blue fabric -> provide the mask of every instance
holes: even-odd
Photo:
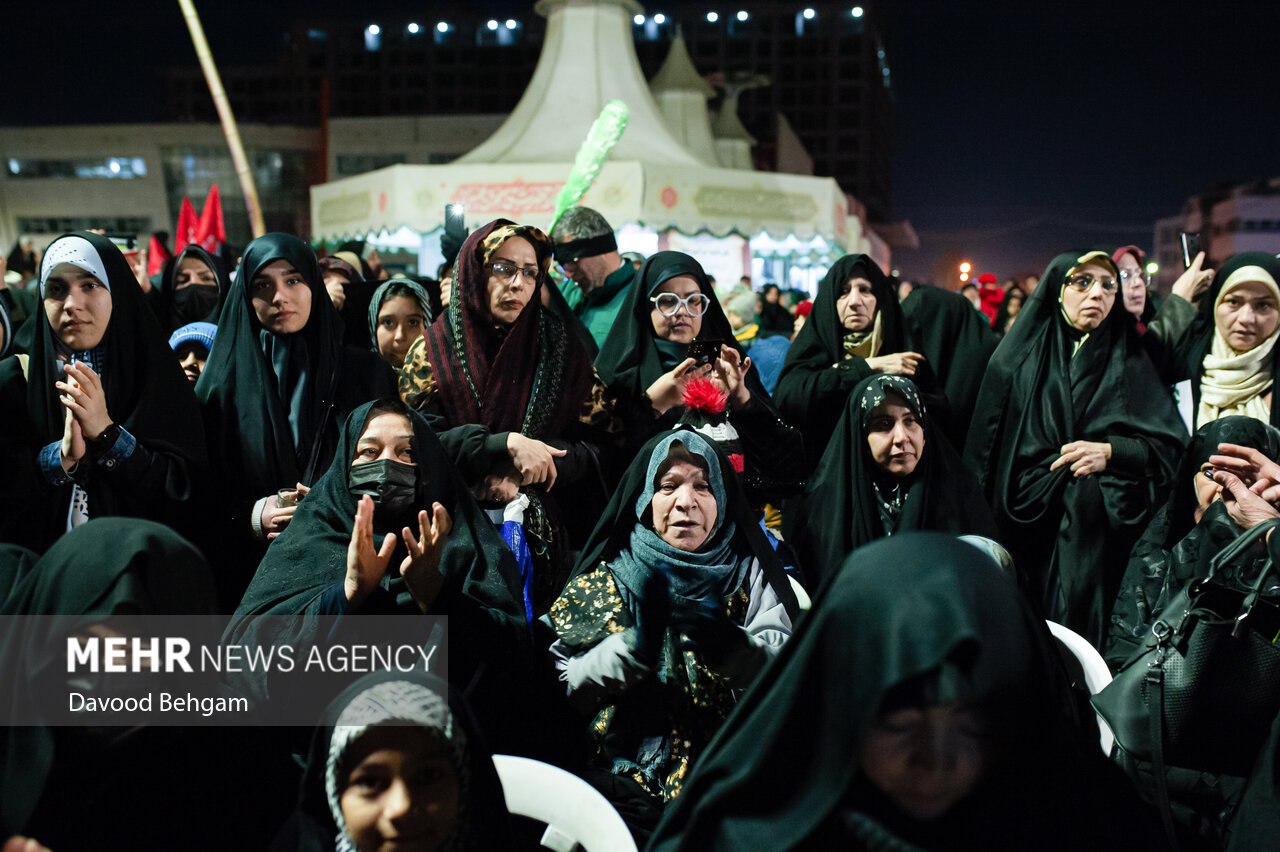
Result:
[[[55,441],[45,446],[38,454],[38,461],[41,469],[47,481],[53,486],[62,486],[72,483],[73,479],[66,473],[61,464],[61,441]]]
[[[533,614],[532,593],[533,565],[531,554],[526,541],[522,525],[514,521],[504,521],[501,527],[500,533],[514,555],[520,570],[522,582],[526,622],[532,625],[534,618]]]
[[[194,322],[183,326],[174,331],[168,340],[170,348],[175,351],[183,344],[189,342],[195,342],[201,345],[208,351],[212,351],[217,330],[217,325],[207,322]]]
[[[761,382],[768,393],[773,394],[791,343],[787,337],[779,335],[758,339],[750,349],[750,356],[753,365],[759,373]]]

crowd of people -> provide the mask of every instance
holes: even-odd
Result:
[[[863,253],[837,259],[812,295],[743,281],[720,288],[695,257],[676,251],[628,257],[598,211],[572,207],[550,231],[499,219],[449,242],[438,279],[388,274],[371,247],[357,242],[323,254],[292,234],[265,234],[231,257],[191,245],[142,280],[106,235],[79,231],[8,259],[17,280],[0,291],[0,615],[73,615],[90,632],[117,615],[228,614],[223,640],[240,645],[324,646],[334,618],[449,616],[448,680],[428,671],[374,673],[350,683],[308,727],[10,727],[0,739],[0,836],[15,850],[238,848],[319,850],[535,848],[538,833],[507,812],[491,754],[534,756],[584,777],[614,805],[642,849],[1263,849],[1280,838],[1280,690],[1259,686],[1265,724],[1239,725],[1252,762],[1242,770],[1148,759],[1124,737],[1107,757],[1083,676],[1048,624],[1079,634],[1118,674],[1147,652],[1208,566],[1260,600],[1244,631],[1280,626],[1269,523],[1280,516],[1280,433],[1272,403],[1280,322],[1280,259],[1253,251],[1209,267],[1200,254],[1162,300],[1149,288],[1139,247],[1086,248],[1057,255],[1038,279],[1001,287],[984,275],[972,294],[900,283]],[[263,717],[293,700],[288,686],[264,671],[221,684]],[[8,684],[57,659],[6,635]],[[1224,569],[1213,558],[1254,528],[1268,532]]]

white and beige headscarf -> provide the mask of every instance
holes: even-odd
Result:
[[[1200,401],[1197,413],[1197,426],[1229,415],[1251,416],[1264,422],[1270,422],[1270,407],[1262,398],[1272,384],[1272,368],[1273,350],[1280,333],[1279,324],[1269,337],[1253,349],[1243,352],[1235,351],[1215,326],[1211,349],[1204,359],[1200,388]],[[1214,304],[1215,313],[1222,300],[1235,289],[1247,282],[1263,283],[1280,303],[1280,287],[1270,273],[1262,267],[1251,265],[1234,270],[1224,283]]]

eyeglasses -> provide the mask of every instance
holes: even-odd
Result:
[[[1144,283],[1146,282],[1146,277],[1144,272],[1140,271],[1121,270],[1120,277],[1121,282],[1127,283],[1134,280]]]
[[[536,284],[541,273],[538,267],[521,268],[505,262],[493,262],[485,265],[501,282],[508,284],[512,282],[518,273],[523,275],[526,281],[532,284]]]
[[[1117,290],[1119,285],[1115,278],[1099,278],[1086,274],[1077,274],[1067,279],[1067,285],[1079,292],[1088,292],[1096,285],[1100,285],[1103,292],[1108,293],[1113,293]]]
[[[690,316],[697,317],[704,314],[710,302],[709,297],[701,293],[694,293],[683,299],[674,293],[667,292],[649,299],[663,316],[674,316],[683,305]]]

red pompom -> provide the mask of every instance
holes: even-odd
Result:
[[[729,395],[716,383],[706,378],[698,377],[689,380],[685,383],[682,396],[684,405],[688,411],[699,411],[705,414],[720,414],[724,412]]]

